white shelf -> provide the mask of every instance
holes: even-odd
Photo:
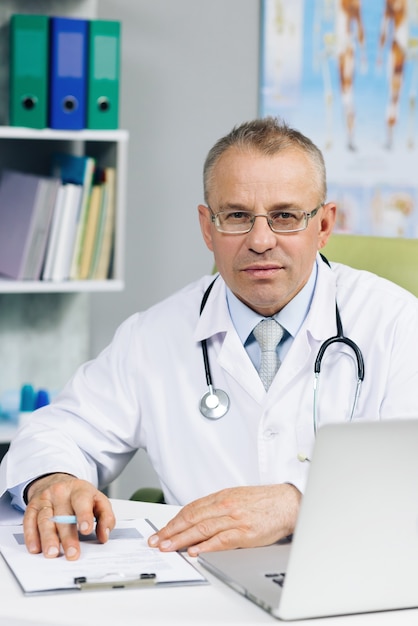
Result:
[[[0,138],[4,138],[30,140],[52,140],[79,141],[83,142],[90,141],[115,142],[128,141],[128,133],[125,129],[109,130],[93,130],[85,129],[76,131],[68,130],[54,130],[49,128],[41,129],[35,129],[23,127],[5,126],[0,126]]]
[[[42,293],[87,292],[110,292],[121,291],[125,288],[123,280],[110,279],[106,280],[82,280],[84,281],[71,280],[59,282],[41,281],[22,281],[4,280],[0,279],[0,293]]]
[[[67,130],[37,129],[8,126],[0,126],[0,168],[9,168],[41,175],[48,175],[51,155],[57,151],[61,151],[81,155],[93,156],[101,167],[110,166],[116,169],[115,221],[113,271],[111,279],[98,281],[93,280],[53,282],[45,281],[13,281],[0,278],[0,293],[93,292],[121,291],[124,287],[124,271],[125,211],[128,133],[125,129],[107,130],[93,130],[85,129],[77,131]]]

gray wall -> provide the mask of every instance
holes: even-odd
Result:
[[[117,19],[122,21],[122,68],[121,125],[130,132],[126,250],[126,289],[123,293],[91,295],[91,352],[93,356],[109,342],[117,325],[130,314],[147,307],[203,274],[211,271],[212,259],[200,236],[196,206],[202,199],[202,164],[208,150],[217,139],[238,123],[256,116],[259,54],[259,0],[98,0],[99,18]],[[111,495],[128,498],[138,486],[157,484],[145,455],[137,454],[118,482]]]

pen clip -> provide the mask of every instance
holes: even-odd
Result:
[[[157,584],[157,578],[155,573],[141,573],[138,578],[124,578],[124,574],[109,574],[105,575],[99,579],[89,579],[84,576],[74,577],[74,583],[78,589],[82,590],[109,589],[119,589],[137,587],[151,586]],[[117,575],[120,578],[116,578]]]

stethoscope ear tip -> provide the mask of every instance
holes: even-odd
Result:
[[[303,462],[310,462],[310,458],[305,454],[303,453],[298,453],[297,456],[298,461]]]

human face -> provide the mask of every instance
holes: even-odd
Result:
[[[211,211],[207,206],[198,205],[201,229],[206,245],[213,252],[217,269],[233,293],[245,304],[258,313],[267,317],[276,314],[300,291],[309,279],[318,250],[326,244],[335,221],[335,204],[329,203],[320,208],[316,216],[310,219],[305,230],[293,233],[273,233],[263,217],[257,218],[251,231],[246,234],[227,234],[218,232],[211,220]],[[310,212],[322,202],[319,192],[318,176],[308,156],[299,149],[290,148],[269,157],[256,152],[243,152],[232,146],[220,158],[214,167],[208,197],[208,201],[213,213],[231,209],[250,211],[256,214],[265,214],[275,209],[295,208]]]

